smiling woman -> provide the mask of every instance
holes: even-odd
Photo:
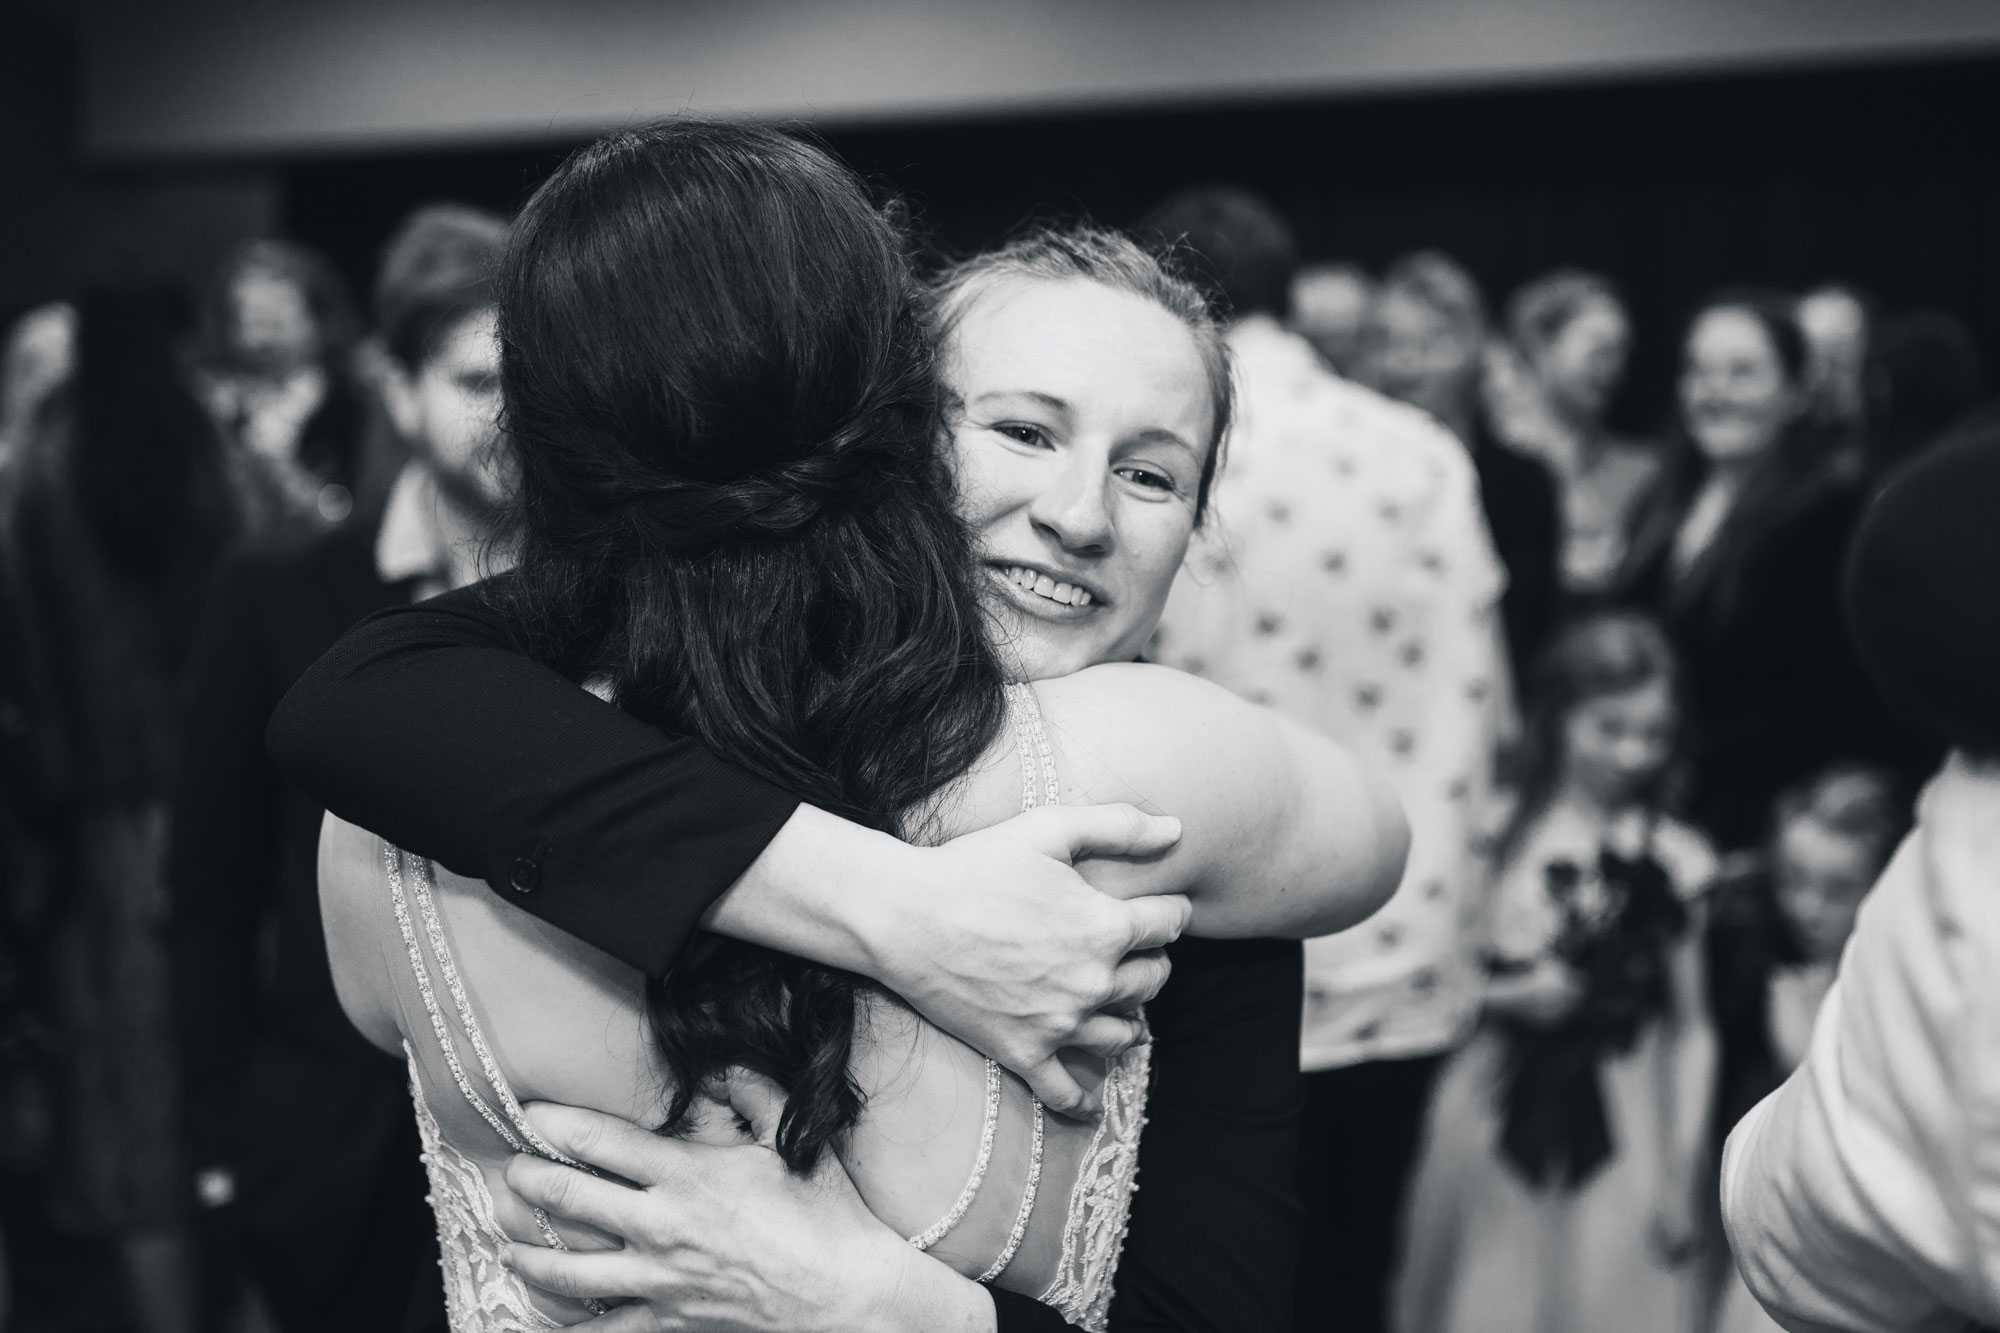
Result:
[[[977,535],[980,559],[999,591],[993,602],[1008,665],[1025,679],[1068,675],[1091,664],[1135,659],[1156,625],[1173,575],[1204,512],[1231,409],[1229,366],[1221,333],[1199,293],[1127,238],[1093,228],[1041,231],[945,273],[936,286],[961,510]]]

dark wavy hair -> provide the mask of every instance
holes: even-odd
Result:
[[[505,422],[520,463],[520,564],[503,591],[533,653],[574,678],[607,681],[620,706],[835,814],[890,831],[976,762],[1004,721],[1003,674],[986,638],[969,534],[955,513],[925,296],[912,275],[904,231],[855,175],[819,148],[774,129],[683,119],[613,135],[574,153],[532,197],[514,227],[497,280]],[[773,1078],[789,1094],[776,1145],[786,1163],[802,1171],[854,1124],[861,1102],[849,1070],[858,978],[758,947],[712,939],[649,988],[649,1013],[673,1083],[666,1130],[682,1128],[703,1082],[739,1065]]]

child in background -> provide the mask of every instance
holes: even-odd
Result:
[[[1860,764],[1836,764],[1779,796],[1768,851],[1718,886],[1708,944],[1710,995],[1721,1039],[1721,1072],[1716,1121],[1718,1142],[1748,1110],[1780,1084],[1805,1056],[1814,1023],[1861,905],[1910,823],[1909,804],[1892,775]],[[1776,1333],[1779,1327],[1752,1298],[1731,1261],[1724,1274],[1714,1333]]]
[[[1487,1003],[1480,1030],[1444,1070],[1426,1128],[1394,1300],[1401,1333],[1679,1333],[1696,1327],[1706,1304],[1695,1252],[1715,1049],[1703,996],[1700,912],[1715,862],[1703,838],[1661,810],[1679,723],[1675,661],[1662,631],[1647,617],[1621,612],[1589,616],[1560,634],[1540,662],[1512,815],[1497,843],[1489,914]]]

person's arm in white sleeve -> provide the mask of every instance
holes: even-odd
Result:
[[[1939,1333],[1995,1322],[1997,1303],[1989,1266],[1999,1263],[1989,1219],[2000,1215],[1999,1123],[1980,1133],[1994,1110],[2000,1048],[1994,1042],[1994,913],[1993,808],[1955,811],[1942,782],[1926,795],[1923,823],[1899,851],[1865,905],[1836,982],[1822,1007],[1807,1058],[1786,1083],[1745,1117],[1728,1140],[1722,1175],[1723,1216],[1744,1282],[1776,1320],[1794,1333]]]

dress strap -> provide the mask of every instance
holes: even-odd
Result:
[[[1016,681],[1006,687],[1015,722],[1018,752],[1021,758],[1023,789],[1022,811],[1027,811],[1041,805],[1057,805],[1062,802],[1051,748],[1044,727],[1037,697],[1031,684]]]
[[[441,1053],[460,1093],[514,1153],[531,1153],[592,1174],[596,1171],[557,1149],[532,1127],[487,1045],[455,963],[432,892],[431,863],[384,842],[384,861],[392,907],[424,1008]],[[476,1089],[462,1062],[425,956],[424,944],[435,959],[463,1033],[499,1109]],[[544,1209],[537,1207],[531,1211],[539,1233],[552,1249],[569,1249]],[[605,1313],[610,1307],[589,1298],[582,1303],[594,1314]],[[421,943],[410,908],[413,898],[423,929]]]
[[[1031,685],[1016,682],[1005,686],[1015,723],[1017,748],[1021,760],[1023,785],[1022,808],[1024,812],[1043,804],[1058,805],[1060,795],[1051,750],[1043,725],[1039,705]],[[968,1181],[950,1210],[935,1225],[908,1239],[918,1250],[930,1250],[961,1221],[972,1205],[989,1169],[1003,1091],[1000,1066],[990,1058],[985,1060],[986,1097],[980,1145]],[[1030,1165],[1023,1199],[1002,1253],[978,1281],[992,1282],[1009,1266],[1023,1240],[1039,1187],[1046,1129],[1044,1104],[1032,1097],[1032,1141]]]
[[[928,1251],[960,1222],[971,1206],[984,1179],[990,1163],[1001,1100],[1002,1086],[1000,1066],[989,1057],[985,1062],[985,1101],[980,1146],[969,1178],[960,1195],[946,1215],[930,1228],[908,1239],[919,1251]]]

